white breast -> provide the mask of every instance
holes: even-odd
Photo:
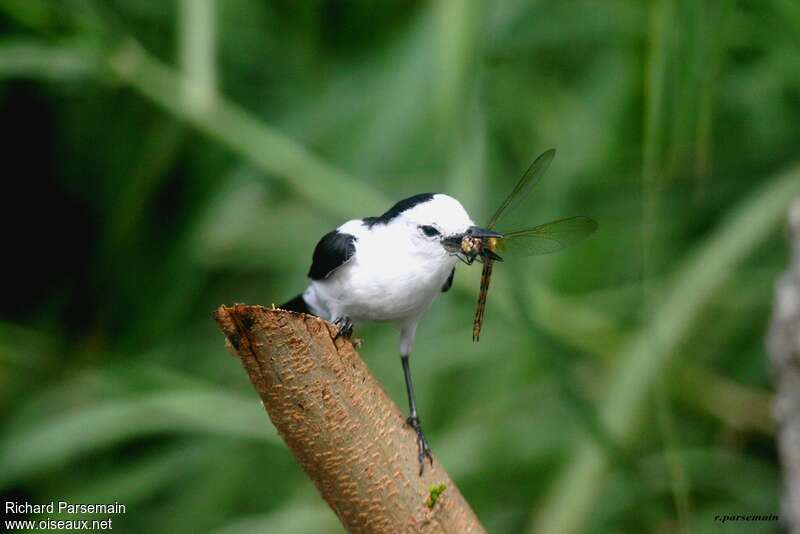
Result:
[[[401,225],[376,225],[368,230],[359,220],[346,223],[339,230],[356,236],[356,252],[349,262],[337,270],[327,279],[313,282],[305,294],[306,301],[324,317],[330,320],[347,315],[356,322],[369,321],[389,321],[403,323],[417,319],[440,293],[457,260],[442,249],[441,254],[433,254],[415,247],[407,228]]]

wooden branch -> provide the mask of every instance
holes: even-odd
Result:
[[[480,533],[485,532],[473,512],[440,464],[435,459],[420,478],[415,433],[405,425],[405,417],[370,373],[348,339],[333,340],[337,327],[313,316],[257,306],[236,305],[217,309],[214,316],[226,337],[229,351],[240,359],[270,418],[300,464],[348,531],[376,533],[418,532],[433,533]],[[445,484],[445,490],[431,503],[432,488]]]
[[[800,200],[795,200],[789,211],[792,255],[789,268],[777,284],[772,320],[768,337],[768,344],[776,389],[774,414],[777,424],[777,441],[783,469],[784,487],[781,516],[792,533],[800,533]]]

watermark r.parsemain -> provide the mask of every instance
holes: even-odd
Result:
[[[111,503],[75,503],[60,500],[46,503],[37,503],[10,501],[5,501],[3,509],[5,513],[4,526],[6,530],[113,530],[113,516],[126,513],[126,506],[118,501]],[[91,515],[102,516],[91,518],[64,518],[63,515],[77,515],[82,516]],[[19,518],[32,515],[41,516],[35,519],[25,519]],[[51,517],[56,515],[60,517]]]
[[[714,518],[716,522],[724,523],[729,522],[752,522],[779,521],[779,516],[774,513],[763,514],[751,513],[747,514],[737,513],[723,513],[721,514],[716,514]]]

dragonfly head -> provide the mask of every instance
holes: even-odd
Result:
[[[502,262],[502,258],[494,252],[496,244],[503,236],[503,234],[477,226],[471,226],[466,232],[446,237],[442,242],[448,252],[457,256],[463,261],[468,264],[472,263],[477,259],[481,261],[486,258]]]

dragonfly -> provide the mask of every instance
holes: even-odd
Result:
[[[496,210],[484,228],[473,227],[462,236],[454,237],[459,241],[453,244],[458,251],[456,255],[465,263],[469,265],[476,261],[483,264],[480,287],[473,324],[472,341],[479,341],[485,313],[487,297],[494,263],[503,261],[503,257],[499,253],[523,256],[541,255],[557,252],[589,236],[598,228],[597,222],[589,217],[577,216],[565,218],[526,228],[504,231],[493,230],[507,215],[519,207],[546,171],[555,156],[555,149],[549,149],[534,160],[509,194]]]

